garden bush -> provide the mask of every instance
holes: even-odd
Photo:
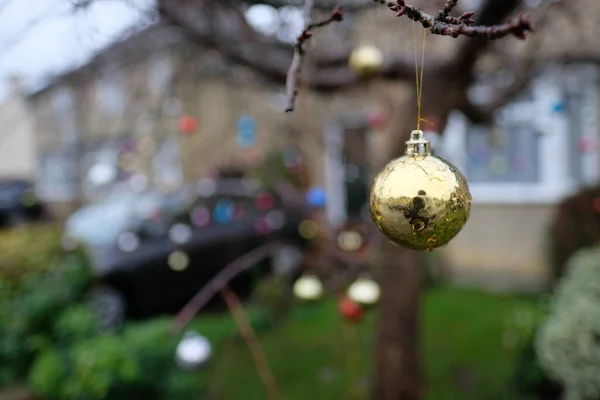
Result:
[[[102,332],[98,326],[98,320],[84,299],[88,290],[94,283],[84,250],[79,249],[67,253],[62,250],[60,228],[49,225],[38,225],[0,232],[0,387],[26,386],[41,400],[125,400],[141,398],[149,400],[190,400],[202,398],[206,380],[197,374],[179,369],[174,359],[175,351],[181,335],[173,335],[169,330],[170,319],[164,318],[125,323],[119,332]],[[193,321],[192,328],[206,335],[213,344],[239,334],[230,317],[225,316],[203,317],[201,322]],[[271,319],[271,309],[263,307],[250,311],[251,322],[257,328],[268,326]]]
[[[540,364],[550,375],[565,386],[566,399],[573,400],[600,399],[600,306],[600,246],[578,251],[567,263],[564,276],[558,283],[548,318],[541,326],[537,335],[535,345]]]
[[[83,252],[77,251],[67,254],[63,252],[60,243],[60,229],[52,225],[35,225],[1,232],[0,237],[0,327],[0,386],[24,380],[29,367],[40,348],[52,340],[52,332],[55,316],[82,296],[91,281]]]
[[[567,262],[577,251],[600,243],[600,187],[584,189],[565,199],[558,205],[553,219],[549,228],[548,247],[548,254],[552,269],[552,274],[555,281],[562,276]]]

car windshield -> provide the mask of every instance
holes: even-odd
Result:
[[[94,247],[106,246],[115,242],[120,234],[129,229],[134,229],[139,221],[156,211],[161,205],[161,196],[154,193],[146,194],[122,194],[109,198],[102,202],[87,206],[74,213],[68,220],[65,227],[66,236],[82,241],[87,245]]]

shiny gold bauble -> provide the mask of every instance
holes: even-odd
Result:
[[[372,75],[380,72],[383,62],[383,54],[376,46],[366,45],[357,48],[353,51],[349,59],[349,65],[357,75],[362,76]]]
[[[422,131],[415,130],[411,134],[411,138],[406,143],[406,151],[405,155],[390,162],[376,176],[370,194],[370,214],[380,231],[394,244],[414,250],[430,250],[445,245],[459,233],[469,218],[472,198],[465,178],[457,168],[447,161],[431,155],[430,143],[425,139]]]

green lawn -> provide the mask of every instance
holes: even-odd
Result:
[[[422,354],[425,360],[427,379],[427,400],[515,399],[508,394],[508,383],[513,370],[516,351],[514,346],[507,349],[503,344],[503,336],[528,331],[532,317],[539,315],[535,299],[522,296],[493,294],[455,288],[440,288],[428,291],[424,301]],[[296,307],[280,326],[259,335],[272,370],[277,380],[282,400],[314,400],[368,399],[368,379],[375,318],[375,311],[356,327],[342,323],[333,300]],[[243,345],[229,343],[218,346],[214,363],[201,373],[217,399],[263,400],[267,398],[249,353]],[[198,324],[210,336],[210,332],[221,318],[208,318]],[[506,320],[517,321],[509,326],[507,334]]]

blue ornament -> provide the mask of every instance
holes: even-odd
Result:
[[[553,111],[556,113],[562,113],[566,111],[566,105],[564,101],[560,100],[553,105]]]
[[[320,208],[325,207],[326,203],[326,193],[324,189],[317,187],[309,189],[306,195],[306,202],[311,206]]]
[[[213,214],[213,218],[217,223],[222,224],[229,222],[233,217],[235,210],[234,204],[231,200],[225,199],[220,199],[217,203],[214,209]]]
[[[254,118],[247,116],[243,116],[238,119],[237,125],[238,135],[238,144],[242,147],[252,147],[256,142],[255,132],[256,130],[256,122]]]
[[[255,119],[249,116],[243,116],[238,119],[237,127],[238,131],[243,132],[254,132],[256,127],[256,123]]]
[[[251,147],[256,143],[256,139],[254,133],[255,132],[248,132],[240,131],[238,134],[238,144],[242,147]]]

